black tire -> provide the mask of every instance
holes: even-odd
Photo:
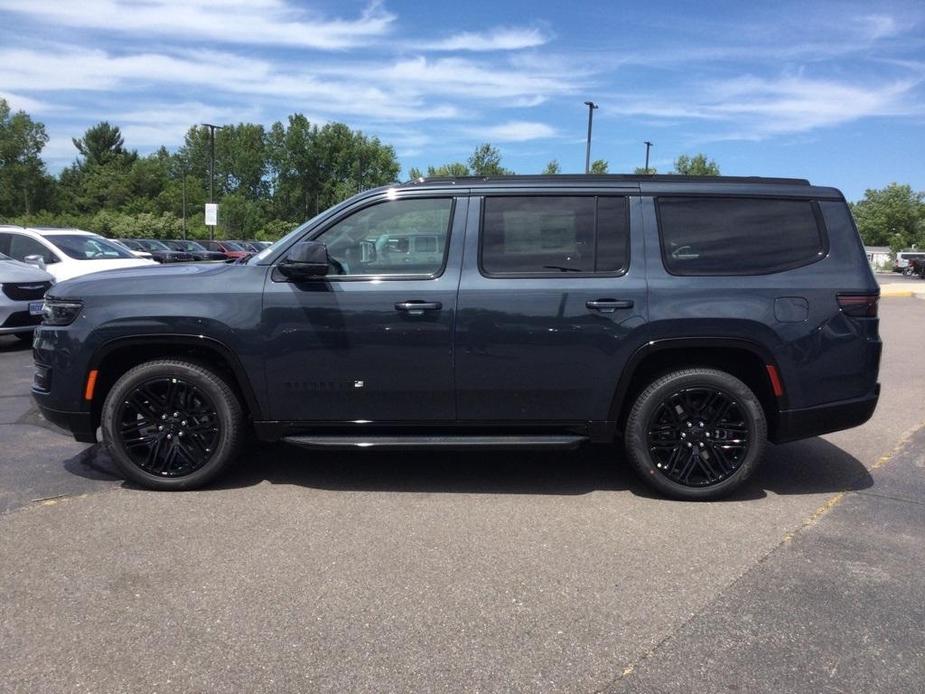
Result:
[[[670,373],[658,378],[642,391],[634,402],[626,423],[625,444],[627,457],[645,483],[663,495],[682,500],[709,500],[724,497],[744,483],[753,473],[761,462],[766,444],[767,424],[761,404],[749,387],[739,379],[723,371],[706,368],[692,368]]]
[[[127,479],[145,487],[158,490],[187,490],[202,487],[219,475],[234,458],[241,447],[245,426],[241,404],[229,384],[214,372],[198,364],[179,360],[157,360],[134,367],[119,378],[106,397],[101,416],[103,441],[114,461]]]

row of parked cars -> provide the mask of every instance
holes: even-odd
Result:
[[[138,257],[149,258],[159,262],[192,262],[237,260],[259,252],[270,245],[268,241],[232,241],[228,240],[216,241],[197,241],[186,239],[181,240],[175,239],[164,240],[152,239],[117,239],[116,242],[125,247]]]
[[[11,225],[0,225],[0,335],[11,334],[29,341],[35,326],[41,322],[43,299],[46,291],[56,282],[103,270],[175,262],[233,262],[259,252],[271,244],[257,241],[214,241],[127,239],[110,239],[97,234],[77,229],[59,228],[27,228]]]

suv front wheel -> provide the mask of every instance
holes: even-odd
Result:
[[[692,368],[666,374],[653,382],[638,396],[627,419],[625,441],[627,456],[646,484],[666,495],[683,500],[708,500],[726,496],[748,479],[761,461],[766,443],[767,427],[762,407],[752,390],[739,379],[725,372],[707,368]]]
[[[241,441],[244,425],[241,405],[228,383],[214,372],[195,363],[176,360],[159,360],[142,364],[129,370],[115,383],[105,400],[101,420],[104,442],[111,456],[127,479],[149,488],[161,490],[193,489],[202,486],[217,476],[235,456]]]

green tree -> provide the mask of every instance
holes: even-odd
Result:
[[[925,193],[912,191],[911,185],[892,183],[883,189],[867,189],[863,199],[851,206],[861,237],[867,245],[889,245],[895,252],[913,245],[925,245]]]
[[[639,175],[652,175],[657,172],[654,167],[650,167],[647,169],[644,167],[636,167],[634,170],[634,174]]]
[[[607,174],[609,169],[609,165],[607,161],[602,159],[599,159],[592,162],[590,166],[590,174]]]
[[[105,120],[86,130],[82,138],[72,138],[72,142],[83,159],[82,164],[87,166],[104,165],[119,157],[135,158],[138,154],[124,149],[124,139],[118,126],[114,126]]]
[[[471,175],[469,168],[466,164],[459,162],[451,162],[453,163],[444,164],[436,167],[432,166],[428,166],[427,170],[426,177],[430,178],[437,177],[461,177]]]
[[[49,138],[42,123],[35,122],[22,110],[12,114],[7,102],[0,97],[0,215],[7,216],[32,213],[37,208],[48,201],[53,193],[53,181],[48,175],[40,155]]]
[[[65,210],[87,213],[93,213],[101,209],[119,209],[134,201],[137,196],[130,173],[138,158],[137,152],[126,150],[120,128],[104,121],[88,128],[82,137],[72,139],[79,155],[76,162],[62,171],[60,178],[60,207]]]
[[[556,175],[561,174],[561,168],[559,163],[557,159],[553,159],[548,162],[543,172],[541,172],[545,175]]]
[[[274,214],[280,219],[304,219],[362,190],[394,182],[400,170],[393,148],[350,128],[343,123],[330,123],[320,128],[312,125],[300,113],[289,117],[288,124],[274,123],[267,137],[267,147]]]
[[[681,175],[696,176],[720,176],[720,171],[719,167],[714,160],[709,159],[703,154],[698,153],[692,157],[685,155],[681,155],[675,160],[673,173]]]
[[[501,165],[501,156],[500,151],[489,143],[484,143],[476,148],[468,161],[468,167],[475,176],[489,176],[510,175],[514,172],[505,168]]]

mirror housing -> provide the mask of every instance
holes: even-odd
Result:
[[[23,262],[27,264],[32,265],[42,270],[46,270],[46,263],[41,255],[28,255],[24,257]]]
[[[300,280],[323,277],[328,274],[330,263],[326,245],[316,241],[302,241],[293,246],[278,267],[280,272],[289,279]]]

